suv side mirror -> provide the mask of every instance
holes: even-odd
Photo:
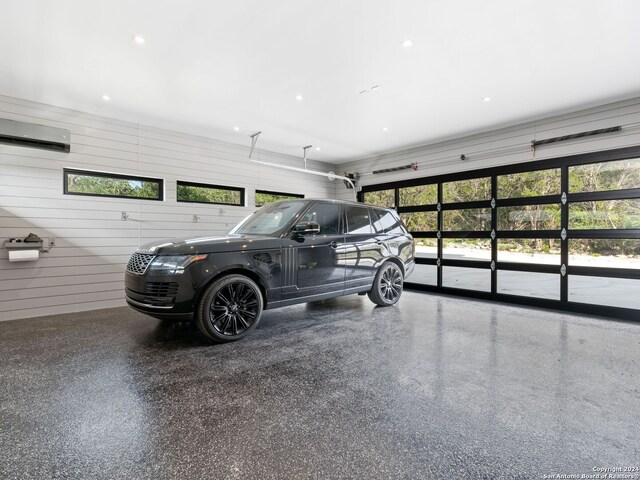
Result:
[[[309,221],[304,221],[306,222],[301,222],[295,225],[293,231],[294,235],[300,235],[319,234],[321,229],[319,224],[317,222]]]

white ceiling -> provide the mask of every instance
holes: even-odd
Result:
[[[448,1],[406,0],[182,0],[2,0],[0,32],[0,94],[8,95],[248,145],[248,135],[262,129],[259,147],[298,156],[309,143],[322,149],[310,151],[310,159],[337,162],[469,133],[640,94],[640,2],[636,0],[470,0]],[[134,34],[144,35],[144,46],[133,42]],[[363,94],[357,93],[379,83],[380,89]],[[407,37],[415,43],[410,49],[400,45]],[[102,100],[103,93],[112,97],[108,103]]]

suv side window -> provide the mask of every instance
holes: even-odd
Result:
[[[346,205],[347,229],[347,234],[368,234],[373,233],[368,207],[365,207]]]
[[[373,217],[374,223],[373,223],[376,233],[380,234],[385,233],[398,234],[402,234],[406,233],[398,216],[388,210],[376,209],[372,209],[374,213]]]
[[[305,214],[301,221],[310,221],[317,222],[320,226],[320,230],[319,234],[324,235],[340,234],[340,230],[341,204],[325,203],[315,203]]]

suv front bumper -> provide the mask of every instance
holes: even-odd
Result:
[[[125,292],[127,304],[136,310],[157,318],[178,320],[182,321],[189,320],[193,317],[195,291],[189,275],[153,276],[137,275],[125,272]]]

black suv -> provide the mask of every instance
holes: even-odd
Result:
[[[195,320],[201,332],[213,341],[224,342],[240,339],[257,326],[263,310],[350,294],[366,292],[373,302],[381,306],[394,305],[401,296],[404,278],[412,272],[415,266],[413,241],[395,211],[388,209],[351,202],[297,199],[271,203],[261,208],[238,225],[226,237],[181,239],[144,245],[133,254],[127,266],[125,277],[126,300],[131,307],[156,318],[175,320]]]

